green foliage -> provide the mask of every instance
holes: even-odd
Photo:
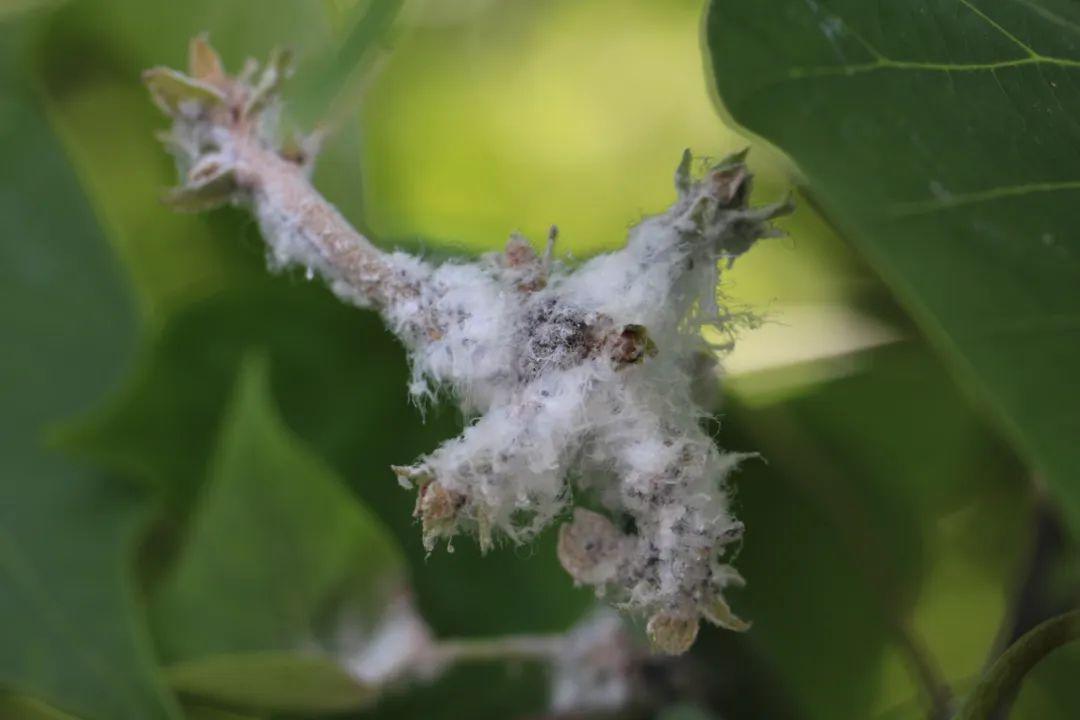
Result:
[[[0,11],[0,224],[0,716],[31,720],[268,720],[272,717],[510,718],[536,714],[546,703],[546,678],[536,666],[460,665],[436,681],[384,693],[346,675],[341,659],[360,647],[348,628],[372,628],[396,590],[408,585],[424,618],[440,637],[564,631],[594,600],[559,568],[550,535],[527,548],[500,547],[484,559],[470,541],[427,557],[411,514],[413,497],[397,486],[388,466],[409,462],[461,428],[456,410],[410,406],[404,353],[375,317],[344,306],[299,276],[267,277],[256,229],[239,210],[177,216],[158,203],[175,170],[151,136],[163,123],[136,80],[146,66],[180,64],[187,38],[206,29],[232,68],[281,44],[296,48],[299,60],[284,124],[302,128],[355,107],[364,70],[389,38],[401,37],[365,111],[365,143],[349,121],[321,159],[316,181],[353,221],[371,217],[390,228],[451,229],[446,239],[488,250],[520,222],[530,231],[571,212],[564,248],[580,254],[618,241],[610,231],[671,199],[667,165],[685,144],[719,155],[733,148],[679,57],[698,63],[691,2],[469,3],[416,20],[407,37],[387,33],[399,1],[209,0],[170,4],[118,0],[22,1]],[[651,665],[643,682],[672,704],[660,718],[925,718],[924,691],[911,670],[914,644],[960,697],[973,686],[1015,610],[1018,578],[1031,559],[1032,475],[1042,478],[1077,520],[1077,387],[1075,195],[1077,19],[1073,4],[1048,0],[772,0],[762,3],[714,0],[704,24],[710,64],[722,101],[736,122],[787,152],[805,175],[807,200],[789,226],[795,239],[757,248],[727,276],[735,292],[749,287],[781,324],[784,302],[841,302],[913,336],[893,294],[950,366],[946,373],[918,336],[869,353],[774,371],[784,393],[728,397],[717,442],[730,449],[762,452],[736,476],[736,510],[748,527],[737,563],[750,582],[731,602],[754,626],[743,636],[706,629],[684,665]],[[1075,716],[1080,647],[1052,653],[1024,682],[1012,718],[1062,720]],[[1076,603],[1076,549],[1053,567],[1053,600]],[[816,205],[888,284],[878,284],[813,212]],[[764,200],[788,182],[754,149]],[[969,388],[988,401],[1023,460],[990,429]],[[371,174],[379,207],[362,214],[361,146]],[[662,86],[662,102],[641,95]]]
[[[32,698],[10,694],[1,694],[0,699],[0,717],[11,718],[17,718],[21,720],[73,720],[73,716],[60,711]]]
[[[781,148],[799,165],[813,198],[891,286],[933,343],[952,360],[963,381],[973,383],[1065,508],[1075,533],[1080,531],[1080,485],[1077,481],[1080,386],[1072,375],[1080,360],[1076,318],[1080,310],[1076,199],[1080,184],[1072,174],[1080,162],[1080,136],[1074,119],[1080,110],[1076,78],[1080,63],[1080,13],[1075,4],[1045,0],[926,0],[874,3],[857,0],[775,0],[767,10],[760,4],[713,0],[704,27],[715,83],[724,107],[737,124]]]
[[[162,660],[168,664],[171,685],[184,693],[269,710],[338,710],[364,703],[373,693],[351,680],[334,659],[364,649],[355,643],[375,630],[386,607],[401,591],[405,579],[399,550],[377,520],[353,498],[333,473],[301,446],[282,425],[269,395],[266,361],[250,356],[244,363],[235,396],[225,415],[219,443],[176,569],[155,594],[151,615]],[[351,633],[354,647],[340,645]]]
[[[176,718],[178,709],[162,690],[140,618],[129,566],[135,534],[144,515],[142,503],[130,489],[58,454],[47,440],[54,425],[84,411],[115,385],[129,365],[136,332],[133,308],[119,271],[65,157],[16,64],[18,48],[7,38],[0,42],[0,128],[19,142],[5,143],[5,161],[0,166],[0,215],[5,221],[0,241],[0,323],[5,341],[0,360],[3,411],[0,418],[0,621],[0,686],[47,698],[56,706],[87,717],[126,719]]]
[[[379,689],[359,682],[331,658],[296,652],[254,652],[232,655],[221,654],[172,666],[166,671],[170,685],[183,696],[196,698],[201,702],[218,702],[230,707],[238,707],[258,711],[312,714],[338,713],[363,707],[374,701]]]
[[[175,554],[197,498],[204,488],[211,458],[217,447],[227,402],[244,357],[255,351],[268,356],[273,394],[287,426],[322,457],[330,461],[357,496],[376,509],[405,552],[411,568],[424,568],[414,579],[425,618],[445,634],[555,631],[570,625],[587,602],[587,593],[573,590],[554,556],[552,537],[527,552],[503,547],[483,559],[470,543],[461,543],[454,554],[439,553],[427,558],[412,513],[414,497],[400,488],[388,467],[413,459],[459,428],[457,413],[445,407],[428,408],[426,418],[408,401],[405,390],[408,373],[403,351],[375,317],[341,305],[321,288],[282,278],[265,287],[224,294],[177,313],[155,337],[132,381],[110,408],[90,423],[65,435],[66,446],[103,464],[159,487],[165,505],[144,572],[152,579]],[[490,602],[509,586],[524,588],[513,604]],[[486,607],[483,613],[461,613],[461,606]]]
[[[798,398],[762,407],[735,407],[730,412],[731,424],[744,434],[739,446],[759,448],[768,463],[748,463],[738,479],[740,515],[754,531],[740,556],[739,564],[754,580],[737,598],[738,609],[756,622],[749,641],[761,647],[805,718],[868,717],[881,708],[881,696],[915,697],[920,691],[909,678],[889,688],[885,667],[888,656],[921,635],[948,680],[962,679],[977,666],[993,644],[1000,600],[975,596],[962,617],[950,616],[948,627],[935,627],[929,614],[936,564],[948,551],[949,536],[943,537],[938,527],[959,508],[969,508],[963,533],[972,545],[949,568],[965,583],[1004,587],[1024,541],[1014,508],[1026,504],[1017,468],[969,413],[945,373],[922,349],[893,347],[873,354],[874,373],[829,382]],[[949,460],[927,464],[939,443],[958,450]],[[989,490],[1009,502],[979,503],[979,498]],[[947,651],[967,635],[967,652],[958,656]]]

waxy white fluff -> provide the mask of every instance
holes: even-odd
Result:
[[[191,210],[230,201],[250,206],[264,235],[272,267],[299,266],[324,278],[339,298],[377,310],[407,347],[414,375],[408,391],[418,399],[448,390],[470,419],[463,432],[408,467],[394,468],[402,483],[418,490],[417,509],[428,549],[465,531],[476,535],[484,550],[499,538],[524,543],[576,507],[560,530],[559,559],[577,582],[589,584],[625,608],[649,615],[649,633],[658,649],[680,653],[694,641],[700,617],[737,630],[746,626],[729,612],[722,591],[742,579],[724,560],[727,547],[742,536],[743,527],[729,512],[727,477],[743,456],[720,451],[703,427],[696,380],[715,354],[702,340],[703,324],[731,332],[731,320],[717,304],[720,269],[773,231],[768,221],[789,209],[789,203],[749,209],[751,177],[738,154],[693,177],[688,152],[676,172],[677,200],[667,211],[638,224],[624,248],[573,266],[552,261],[553,234],[542,257],[522,238],[513,235],[505,250],[470,262],[430,263],[403,253],[384,253],[361,236],[309,184],[310,156],[281,150],[262,115],[271,104],[265,99],[284,71],[274,62],[259,81],[230,77],[194,48],[193,78],[159,69],[147,78],[157,101],[175,120],[169,143],[187,171],[173,201]]]

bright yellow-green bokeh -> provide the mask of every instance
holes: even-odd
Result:
[[[672,175],[683,148],[715,158],[745,147],[747,142],[721,121],[709,97],[699,41],[701,1],[600,0],[581,2],[565,0],[540,4],[520,2],[466,2],[458,17],[437,2],[410,6],[411,27],[399,37],[364,100],[366,221],[381,237],[419,237],[436,244],[448,242],[464,250],[497,249],[515,229],[540,243],[552,223],[561,227],[560,249],[578,257],[621,245],[627,228],[643,216],[660,211],[673,199]],[[756,304],[843,300],[856,279],[835,236],[805,207],[787,224],[793,238],[762,244],[735,268],[729,289],[739,300]],[[757,202],[773,201],[789,187],[785,169],[759,149],[750,162],[759,175]]]

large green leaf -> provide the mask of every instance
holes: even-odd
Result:
[[[403,350],[374,315],[342,305],[321,287],[278,278],[268,287],[233,291],[195,305],[171,319],[146,352],[133,381],[108,413],[66,440],[104,464],[160,487],[166,500],[156,550],[171,552],[180,546],[192,504],[202,491],[227,400],[243,356],[253,348],[265,349],[270,359],[272,388],[286,425],[321,456],[329,460],[359,497],[389,526],[410,559],[422,613],[441,633],[457,635],[556,631],[570,626],[589,601],[588,591],[574,588],[555,558],[553,538],[543,538],[534,549],[499,548],[482,559],[471,541],[457,543],[455,553],[435,552],[428,558],[412,514],[413,494],[401,490],[388,466],[412,460],[461,428],[457,412],[444,406],[421,411],[409,402],[406,391],[408,370]],[[514,603],[497,601],[507,586],[522,588]],[[149,559],[159,568],[163,560],[155,555]],[[483,612],[463,612],[461,608],[483,608]]]
[[[375,692],[350,678],[343,667],[352,654],[362,651],[357,639],[373,634],[405,582],[401,554],[378,520],[357,502],[333,472],[301,445],[282,423],[270,395],[265,358],[250,357],[244,362],[237,390],[226,414],[207,484],[201,493],[179,563],[155,596],[151,611],[155,634],[174,687],[188,693],[250,707],[293,711],[340,710],[371,700]]]
[[[819,385],[796,397],[765,406],[731,405],[721,442],[736,449],[760,450],[765,462],[747,461],[735,478],[737,513],[747,526],[746,542],[736,562],[749,583],[731,598],[739,614],[755,622],[747,635],[719,640],[747,644],[774,674],[772,697],[787,698],[800,718],[866,717],[923,692],[910,671],[912,646],[920,647],[943,679],[953,683],[976,673],[993,644],[1008,585],[1024,541],[1025,489],[1013,460],[964,403],[945,372],[921,346],[909,344],[878,350],[866,357],[868,371]],[[728,663],[735,650],[721,646],[714,655],[716,664]],[[751,709],[731,717],[755,717]],[[989,487],[994,501],[984,502]]]
[[[365,707],[377,697],[380,687],[359,682],[334,658],[296,652],[277,651],[218,655],[170,667],[168,675],[170,683],[178,692],[209,700],[227,702],[230,706],[298,713],[334,713]]]
[[[155,579],[176,553],[182,553],[199,498],[206,492],[209,469],[230,394],[244,356],[256,348],[269,356],[273,396],[289,429],[321,457],[328,459],[357,496],[385,522],[409,558],[418,607],[439,635],[452,636],[561,631],[570,626],[592,599],[588,589],[575,589],[556,560],[553,538],[546,536],[529,548],[500,547],[482,558],[472,541],[456,542],[455,553],[435,552],[428,558],[412,515],[414,495],[400,489],[388,467],[416,457],[461,428],[457,412],[443,406],[420,411],[406,397],[408,370],[403,351],[376,316],[342,305],[322,287],[279,277],[261,289],[237,289],[196,304],[172,317],[145,352],[135,378],[109,412],[76,433],[68,433],[67,442],[106,465],[159,488],[165,501],[154,544],[144,556],[144,573],[152,589],[161,585]],[[453,717],[502,718],[543,706],[545,687],[543,676],[535,668],[495,666],[458,668],[432,685],[389,696],[375,709],[376,717]]]
[[[133,540],[143,514],[139,498],[122,485],[108,483],[84,466],[65,459],[45,442],[52,425],[97,403],[129,364],[136,328],[133,310],[122,278],[59,145],[14,64],[20,28],[0,26],[0,133],[5,139],[0,174],[0,328],[3,346],[0,362],[0,686],[45,699],[54,706],[96,720],[138,720],[176,717],[174,702],[163,693],[144,634],[128,568]]]
[[[1074,372],[1080,365],[1080,176],[1080,4],[1061,0],[784,0],[750,3],[733,0],[712,0],[704,26],[719,98],[736,123],[787,152],[805,175],[809,190],[855,246],[863,250],[934,341],[991,404],[1008,432],[1066,507],[1073,529],[1080,531],[1080,484],[1075,475],[1080,462],[1080,387]]]

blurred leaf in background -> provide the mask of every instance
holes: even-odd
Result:
[[[4,464],[0,476],[0,686],[47,699],[65,710],[98,718],[177,718],[177,705],[163,692],[141,617],[129,563],[144,513],[143,502],[129,486],[107,481],[81,463],[70,462],[50,447],[49,435],[58,423],[86,411],[129,370],[136,333],[134,309],[119,269],[25,74],[22,36],[6,33],[0,39],[0,136],[4,137],[5,160],[0,166],[0,320],[4,349],[0,356],[0,448]]]
[[[894,347],[873,353],[870,372],[825,383],[800,397],[754,407],[733,406],[729,422],[768,458],[767,465],[748,467],[738,480],[741,516],[756,527],[759,542],[747,542],[739,565],[758,579],[744,590],[741,607],[757,621],[751,641],[764,645],[809,717],[866,717],[925,692],[919,673],[933,672],[938,682],[961,680],[977,669],[991,649],[1007,601],[1006,590],[1024,552],[1027,499],[1020,468],[966,406],[941,366],[922,347]]]
[[[366,704],[376,692],[349,678],[345,665],[351,655],[362,654],[364,638],[372,638],[397,597],[406,591],[405,569],[397,546],[375,517],[358,503],[332,471],[300,445],[282,425],[269,394],[266,358],[249,355],[243,362],[236,390],[226,413],[207,479],[176,567],[156,594],[150,613],[160,654],[173,680],[185,692],[237,703],[249,699],[260,709],[336,711]],[[231,685],[244,683],[238,697],[230,693]]]

